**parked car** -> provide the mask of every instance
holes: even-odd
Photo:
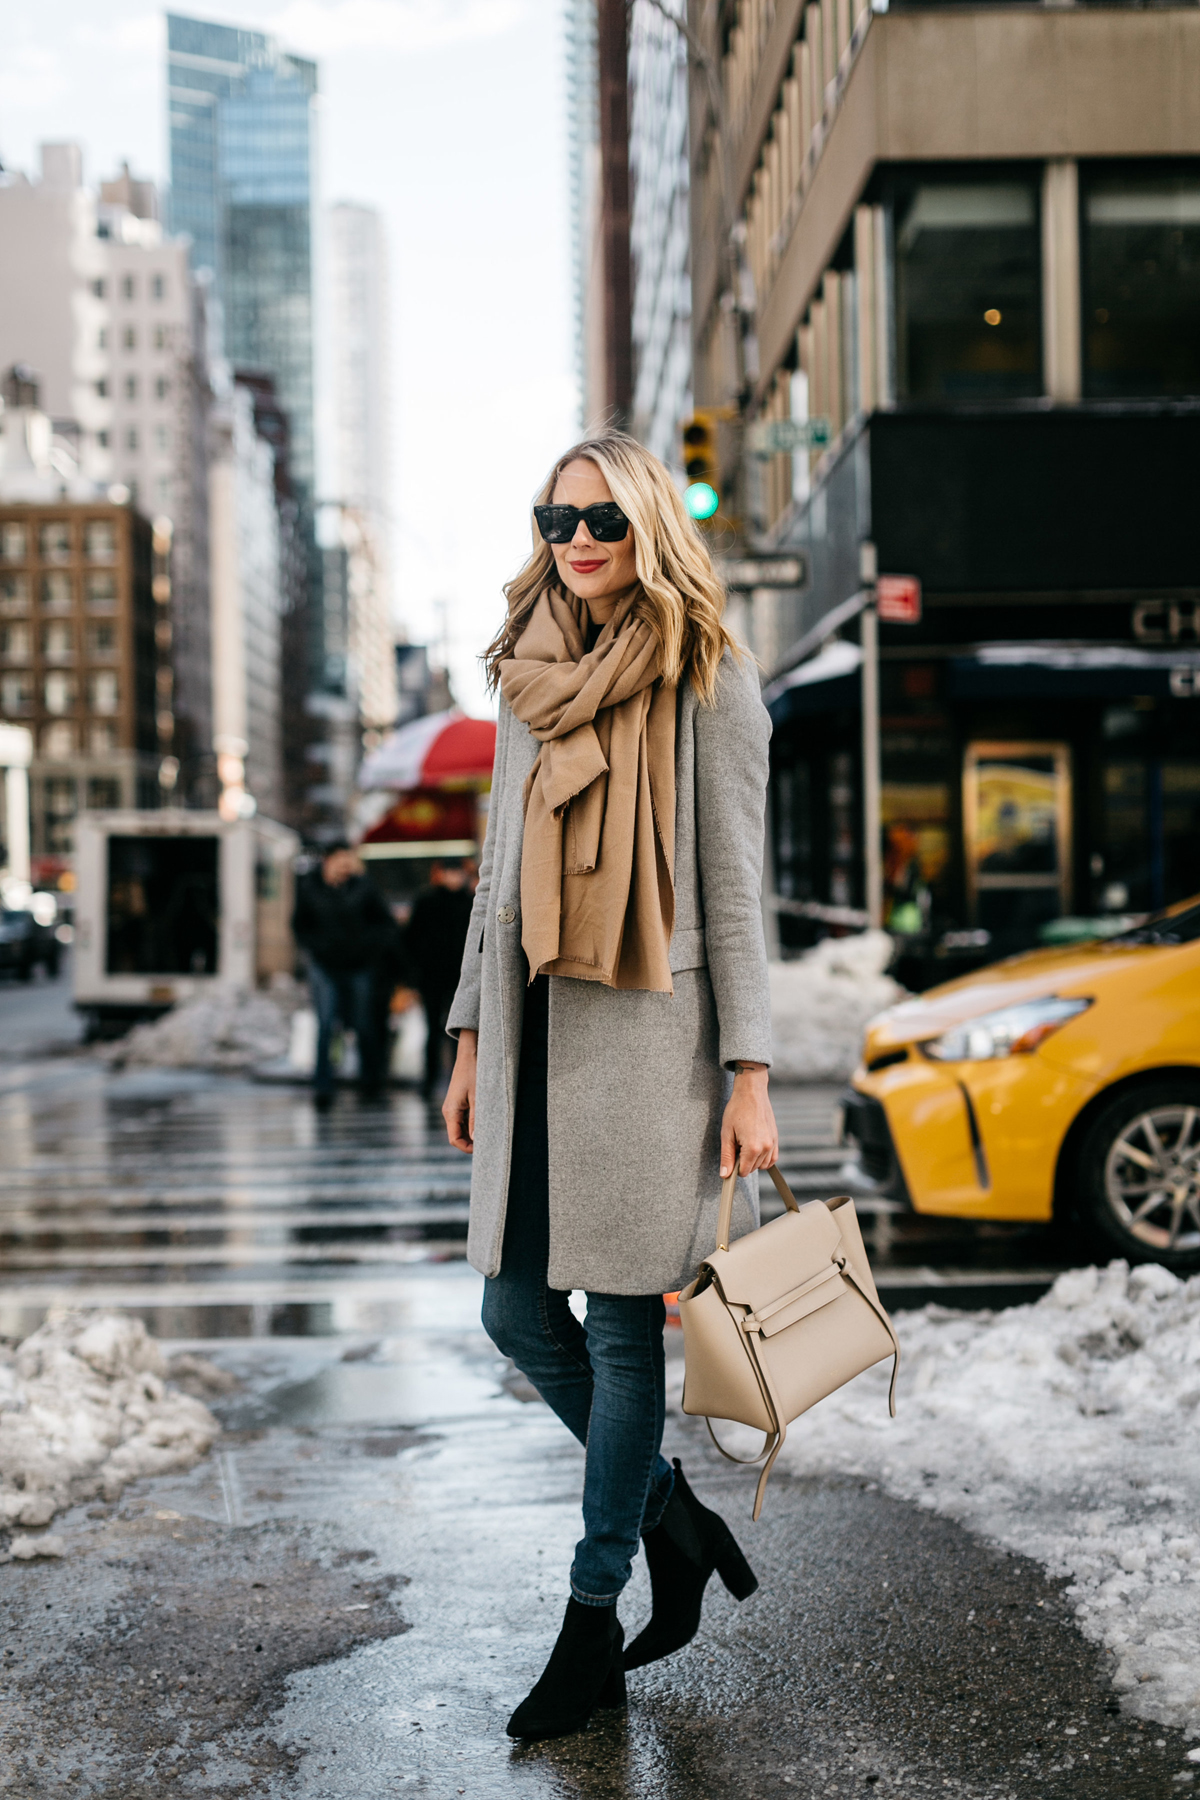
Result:
[[[923,1213],[992,1220],[1077,1219],[1099,1250],[1184,1271],[1200,1269],[1200,896],[1104,941],[1028,953],[988,967],[893,1007],[868,1025],[863,1060],[844,1099],[844,1129],[857,1143],[864,1172]]]
[[[28,909],[0,909],[0,973],[14,974],[19,980],[29,981],[37,964],[41,963],[50,977],[58,973],[61,946],[53,924],[44,925]]]

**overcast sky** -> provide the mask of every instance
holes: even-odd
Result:
[[[444,599],[456,693],[469,712],[488,710],[474,659],[494,628],[502,606],[500,587],[528,550],[528,502],[547,465],[575,433],[577,403],[572,358],[567,201],[563,8],[560,0],[247,0],[237,5],[175,5],[177,12],[274,32],[286,47],[320,65],[319,190],[322,202],[352,198],[381,208],[389,240],[393,292],[394,491],[397,617],[415,640],[437,636]],[[38,143],[73,138],[85,147],[85,179],[96,182],[128,158],[136,173],[167,179],[163,13],[133,0],[7,0],[0,68],[0,161],[34,174]]]

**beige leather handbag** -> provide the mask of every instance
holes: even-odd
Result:
[[[757,1486],[752,1518],[759,1517],[769,1474],[785,1438],[788,1424],[830,1393],[889,1355],[894,1357],[889,1400],[893,1417],[900,1350],[893,1326],[877,1295],[851,1197],[799,1204],[774,1165],[768,1172],[788,1211],[729,1245],[736,1173],[722,1185],[716,1248],[702,1263],[696,1279],[678,1295],[685,1353],[684,1413],[707,1417],[715,1445],[729,1460],[754,1464],[766,1458]],[[711,1428],[713,1418],[740,1422],[766,1432],[764,1447],[755,1458],[738,1458],[723,1449]]]

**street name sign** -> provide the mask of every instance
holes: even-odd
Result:
[[[806,420],[784,420],[762,421],[752,426],[748,433],[748,446],[752,455],[759,460],[769,460],[775,455],[792,453],[799,450],[822,448],[831,441],[830,421],[824,417],[816,417]]]
[[[718,564],[727,589],[738,590],[751,590],[757,588],[791,588],[803,586],[807,579],[807,566],[804,556],[793,554],[773,557],[736,558]]]

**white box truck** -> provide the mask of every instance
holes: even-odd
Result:
[[[215,989],[250,991],[278,972],[292,973],[295,952],[290,927],[293,899],[293,866],[300,844],[295,832],[258,816],[228,823],[216,813],[169,810],[83,812],[76,821],[76,880],[73,966],[75,1007],[88,1017],[88,1036],[108,1035],[135,1021],[158,1016],[176,1004]]]

